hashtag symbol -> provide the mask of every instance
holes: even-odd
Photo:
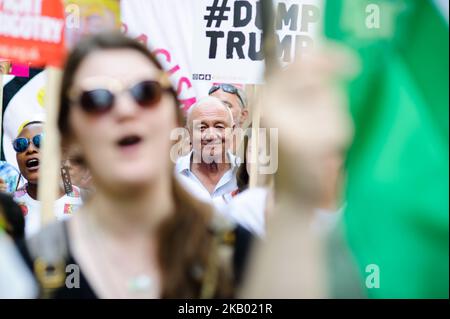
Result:
[[[207,27],[211,27],[213,22],[215,21],[216,23],[215,27],[217,28],[221,26],[222,21],[224,21],[228,20],[228,16],[226,16],[226,12],[230,11],[230,9],[227,5],[228,0],[222,0],[222,4],[220,6],[219,4],[219,0],[214,0],[212,6],[205,7],[208,12],[209,10],[209,15],[205,15],[204,18],[207,22]]]

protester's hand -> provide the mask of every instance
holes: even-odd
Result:
[[[336,147],[342,147],[348,145],[352,132],[352,127],[347,108],[347,97],[342,85],[346,80],[353,77],[358,70],[358,62],[353,54],[342,47],[333,45],[304,55],[286,69],[281,70],[268,81],[267,95],[263,102],[264,107],[262,120],[267,123],[279,128],[280,140],[293,143],[289,147],[308,152],[314,152]]]
[[[346,93],[341,87],[342,81],[355,73],[358,66],[352,55],[339,48],[333,48],[310,53],[268,79],[262,106],[262,127],[278,129],[279,150],[278,169],[276,173],[274,213],[267,221],[267,233],[263,244],[256,245],[249,263],[246,280],[239,297],[250,298],[327,298],[331,295],[327,289],[325,247],[310,227],[315,209],[330,197],[334,197],[336,193],[333,186],[336,182],[342,156],[352,137],[352,124],[350,118]]]
[[[332,177],[338,172],[330,172],[329,167],[330,158],[340,161],[351,141],[353,128],[348,109],[348,98],[342,85],[358,72],[359,66],[358,61],[352,53],[341,47],[333,45],[310,53],[303,56],[287,68],[280,71],[268,80],[268,85],[262,111],[262,121],[264,126],[278,128],[279,150],[279,159],[278,172],[285,187],[313,205],[318,205],[323,199],[321,193],[329,191],[325,188],[334,183]]]

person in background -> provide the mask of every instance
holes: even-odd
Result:
[[[247,120],[249,115],[247,107],[247,98],[244,90],[234,85],[230,84],[214,84],[210,89],[208,93],[210,97],[211,96],[216,97],[222,101],[232,112],[234,122],[236,126],[240,128],[243,127]]]
[[[201,198],[210,198],[226,202],[230,197],[232,192],[237,188],[236,181],[236,158],[228,148],[230,135],[225,132],[234,128],[233,118],[229,108],[226,107],[218,98],[212,97],[205,97],[191,107],[187,116],[187,128],[189,132],[192,145],[192,151],[188,154],[179,158],[176,165],[176,171],[180,179],[190,192]]]
[[[41,218],[40,203],[37,198],[38,194],[40,157],[40,148],[43,137],[43,122],[39,121],[30,121],[21,130],[18,136],[13,142],[13,147],[16,152],[16,157],[19,168],[21,174],[27,182],[24,186],[15,191],[13,195],[14,199],[22,210],[22,212],[25,217],[25,233],[27,238],[38,232],[41,227]],[[60,184],[59,193],[59,197],[55,204],[55,218],[62,219],[68,218],[82,205],[82,201],[79,189],[74,185],[70,193],[65,193],[64,188]]]
[[[83,161],[83,159],[73,150],[67,150],[62,154],[64,154],[63,169],[66,170],[70,178],[70,184],[77,186],[80,190],[82,200],[85,202],[90,198],[94,191],[94,187],[92,183],[92,177],[90,172]]]
[[[210,88],[209,92],[209,96],[217,97],[219,99],[229,108],[232,114],[234,123],[235,124],[234,133],[232,137],[232,142],[233,142],[231,150],[233,154],[236,154],[239,146],[240,138],[240,129],[246,128],[249,124],[249,115],[248,102],[246,94],[244,90],[239,87],[235,85],[229,84],[215,84]]]

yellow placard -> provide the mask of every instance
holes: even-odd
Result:
[[[109,30],[117,30],[121,27],[120,14],[120,0],[65,0],[66,28],[66,44],[69,49],[74,47],[76,44],[83,36]]]

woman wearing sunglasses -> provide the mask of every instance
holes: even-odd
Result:
[[[64,146],[76,150],[91,173],[96,191],[83,208],[70,221],[51,226],[28,244],[36,275],[48,297],[102,298],[189,298],[229,296],[230,281],[218,261],[218,241],[212,230],[213,215],[209,207],[195,200],[178,185],[173,174],[173,164],[170,160],[170,150],[173,144],[170,140],[170,130],[182,125],[182,114],[174,91],[169,84],[158,62],[142,45],[119,34],[102,34],[83,40],[68,57],[63,77],[58,124]],[[51,276],[40,271],[50,264],[60,264],[61,259],[46,254],[45,245],[60,246],[65,239],[67,245],[63,249],[63,264],[75,264],[80,268],[79,289],[67,289],[62,278],[56,290]],[[48,235],[52,231],[59,239]]]
[[[25,217],[25,231],[26,237],[30,237],[41,229],[41,220],[40,203],[37,199],[39,180],[40,148],[43,136],[43,123],[40,121],[30,121],[21,130],[18,136],[13,142],[13,147],[16,153],[16,157],[21,176],[27,181],[25,185],[14,192],[14,199],[22,210]],[[59,198],[55,201],[54,211],[56,219],[61,220],[70,217],[82,204],[79,188],[73,186],[70,192],[66,193],[61,185],[59,191]]]

